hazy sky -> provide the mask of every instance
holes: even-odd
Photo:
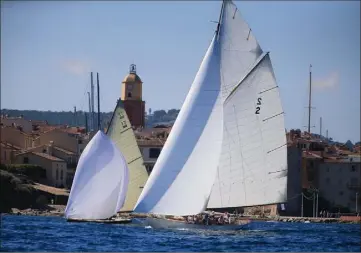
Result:
[[[209,22],[218,20],[221,2],[213,1],[194,2],[190,1],[165,1],[157,2],[147,1],[77,2],[71,1],[17,2],[3,2],[1,12],[1,108],[70,111],[75,106],[80,110],[88,110],[87,93],[90,85],[90,71],[99,72],[101,88],[101,111],[112,111],[119,96],[121,81],[128,72],[130,63],[136,63],[139,75],[143,81],[143,97],[149,110],[180,108],[216,28],[216,24]],[[360,2],[315,1],[311,2],[281,1],[277,2],[237,1],[237,5],[243,16],[250,25],[264,51],[269,51],[281,92],[282,101],[286,116],[286,127],[306,129],[307,119],[309,64],[312,63],[314,80],[312,122],[314,132],[319,132],[319,117],[323,117],[323,130],[328,129],[331,137],[340,141],[360,141]]]

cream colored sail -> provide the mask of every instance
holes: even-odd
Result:
[[[138,146],[134,133],[127,115],[123,104],[120,98],[117,102],[117,104],[107,130],[107,134],[110,138],[113,141],[124,156],[127,162],[129,170],[129,181],[128,190],[123,208],[119,211],[132,211],[137,201],[148,178],[148,174],[145,167],[143,163],[143,158]]]

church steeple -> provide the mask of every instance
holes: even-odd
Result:
[[[142,99],[142,85],[143,83],[139,76],[137,75],[136,66],[135,64],[131,64],[129,68],[129,74],[124,78],[122,82],[121,93],[121,100],[122,100],[129,119],[133,127],[134,126],[139,127],[139,126],[144,127],[145,107],[145,103]]]
[[[122,83],[122,90],[121,99],[124,100],[142,100],[142,82],[139,76],[137,75],[136,70],[136,66],[135,64],[131,64],[129,69],[129,73],[124,79]]]

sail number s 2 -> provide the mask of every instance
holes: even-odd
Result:
[[[260,114],[260,111],[261,107],[260,107],[262,103],[261,104],[262,99],[260,96],[257,100],[257,104],[255,105],[257,105],[256,109],[255,114]]]

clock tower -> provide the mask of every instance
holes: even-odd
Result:
[[[131,64],[130,67],[129,73],[122,82],[121,95],[121,99],[123,103],[128,117],[132,126],[137,127],[144,127],[145,109],[145,103],[142,99],[142,82],[140,78],[136,72],[136,64]]]

